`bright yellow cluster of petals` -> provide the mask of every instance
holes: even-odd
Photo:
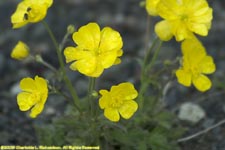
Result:
[[[179,83],[185,86],[190,86],[192,82],[194,85],[198,90],[203,92],[209,89],[210,89],[211,85],[212,85],[210,79],[203,74],[210,74],[214,72],[215,70],[215,65],[212,57],[208,55],[207,54],[204,47],[203,48],[202,44],[195,38],[191,39],[188,39],[183,42],[182,43],[182,50],[183,56],[182,63],[182,67],[176,71],[176,75]]]
[[[122,83],[116,86],[112,86],[110,90],[111,91],[104,90],[100,90],[100,94],[103,96],[99,99],[99,105],[101,109],[104,109],[104,116],[110,120],[111,121],[115,122],[119,121],[120,117],[120,114],[123,118],[127,119],[131,118],[136,111],[137,111],[138,105],[133,99],[135,99],[138,95],[138,94],[132,83],[127,82],[126,83]]]
[[[121,56],[123,52],[121,48],[122,48],[123,44],[122,39],[119,33],[111,28],[107,27],[103,28],[100,32],[100,27],[95,23],[90,23],[86,25],[81,27],[78,31],[78,32],[73,33],[73,37],[72,35],[73,41],[78,45],[75,47],[67,47],[64,51],[65,58],[67,63],[72,62],[74,62],[69,66],[73,70],[77,70],[81,73],[87,76],[94,77],[98,77],[102,74],[103,70],[108,68],[112,66],[112,65],[119,64],[121,60],[117,57]]]
[[[13,25],[13,28],[19,28],[29,23],[35,23],[40,21],[44,19],[47,13],[48,8],[52,5],[53,1],[54,0],[22,0],[18,5],[16,10],[12,16],[11,17],[11,21]]]
[[[155,31],[158,36],[161,40],[166,41],[170,40],[174,35],[177,41],[181,41],[188,38],[192,38],[193,37],[193,33],[195,33],[202,36],[207,36],[209,30],[211,26],[212,14],[212,10],[208,5],[207,1],[205,0],[158,0],[160,1],[152,0],[154,1],[149,0],[149,3],[147,0],[146,7],[151,10],[149,14],[157,14],[165,20],[158,22],[155,27]],[[151,5],[151,7],[149,6],[147,5]]]
[[[21,60],[25,58],[29,55],[29,48],[24,42],[20,41],[19,41],[13,49],[11,53],[11,57],[18,60]]]
[[[45,79],[37,76],[36,75],[34,80],[31,78],[26,78],[22,79],[20,83],[20,87],[22,90],[22,92],[17,95],[17,102],[21,111],[26,111],[30,109],[31,109],[30,117],[32,118],[36,118],[42,111],[43,109],[48,96],[48,92],[47,83]]]
[[[149,15],[156,16],[158,15],[157,10],[156,8],[160,0],[146,0],[146,6],[145,6],[147,11]]]

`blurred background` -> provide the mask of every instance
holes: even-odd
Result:
[[[33,126],[41,126],[51,122],[53,118],[60,116],[64,113],[67,102],[61,97],[54,95],[49,96],[45,109],[41,115],[34,120],[29,118],[27,113],[21,112],[18,108],[16,100],[16,95],[19,91],[19,81],[25,77],[33,77],[37,75],[49,77],[51,73],[46,67],[31,61],[18,61],[10,58],[10,52],[19,40],[23,41],[29,45],[32,54],[41,54],[45,60],[58,68],[57,56],[52,43],[42,23],[30,24],[19,29],[13,30],[10,20],[11,16],[16,9],[19,0],[1,0],[0,3],[0,138],[0,145],[38,145],[38,140]],[[138,84],[140,69],[137,58],[142,58],[145,53],[146,39],[146,30],[147,14],[144,7],[140,6],[140,0],[54,0],[54,3],[49,10],[45,20],[49,25],[55,34],[58,41],[60,42],[65,34],[68,25],[71,24],[75,25],[76,29],[90,22],[96,22],[102,27],[109,26],[120,32],[124,43],[123,49],[124,53],[121,64],[105,71],[98,81],[98,88],[108,88],[113,84],[117,84],[121,82],[128,81]],[[224,100],[225,81],[225,2],[217,0],[209,0],[209,4],[213,9],[213,18],[212,27],[207,37],[199,37],[206,48],[209,55],[213,56],[217,69],[215,73],[210,76],[213,83],[213,88],[205,93],[200,93],[194,87],[188,88],[184,87],[178,84],[172,72],[174,70],[168,70],[165,74],[161,76],[160,82],[169,85],[164,99],[167,105],[167,109],[176,113],[180,105],[185,102],[192,102],[200,106],[206,114],[203,119],[196,123],[182,122],[189,131],[184,135],[191,135],[216,123],[225,118],[225,98]],[[180,144],[182,150],[225,150],[225,125],[218,127],[203,135]],[[173,40],[164,43],[158,60],[154,69],[160,68],[163,63],[167,61],[172,61],[181,56],[179,43]],[[77,89],[79,96],[84,96],[87,88],[87,78],[78,73],[74,73],[68,69],[68,74]],[[154,24],[161,19],[157,17],[150,17],[150,44],[155,37],[154,30]],[[70,38],[65,45],[75,45]],[[173,69],[180,67],[178,62]]]

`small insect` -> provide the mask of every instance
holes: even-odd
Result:
[[[31,9],[33,8],[29,7],[27,8],[27,12],[31,11]]]
[[[28,20],[28,14],[26,12],[24,15],[24,20]]]

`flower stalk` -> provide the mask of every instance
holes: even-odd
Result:
[[[35,61],[43,65],[51,70],[56,73],[58,72],[57,69],[50,64],[44,60],[43,59],[41,56],[42,55],[37,55],[34,57],[32,58],[36,60]]]
[[[90,77],[89,80],[88,95],[88,99],[90,107],[90,116],[94,116],[95,114],[94,109],[95,111],[94,107],[95,105],[94,100],[92,94],[95,88],[96,78],[92,77]]]
[[[73,86],[70,80],[66,74],[65,67],[63,62],[63,58],[61,52],[63,50],[60,50],[59,45],[57,42],[55,37],[53,33],[46,22],[44,21],[42,21],[42,23],[46,29],[48,33],[49,34],[52,41],[56,50],[56,51],[58,58],[60,66],[60,70],[61,70],[63,74],[63,78],[66,85],[68,89],[71,94],[74,101],[75,106],[78,110],[79,112],[80,110],[80,104],[79,99],[74,88],[73,87]]]
[[[162,41],[158,38],[156,38],[153,42],[151,46],[148,50],[146,55],[145,56],[142,66],[141,77],[140,82],[141,80],[141,85],[140,87],[138,99],[137,102],[138,100],[140,110],[144,109],[143,108],[144,102],[144,94],[146,91],[148,87],[150,81],[149,80],[149,76],[148,78],[147,74],[151,69],[153,65],[154,65],[157,58],[162,45]],[[151,60],[149,63],[149,61],[151,53],[154,48],[156,48]],[[156,47],[157,43],[159,43],[157,47]]]

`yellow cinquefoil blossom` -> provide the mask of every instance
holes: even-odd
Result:
[[[48,8],[52,5],[53,1],[54,0],[22,0],[18,5],[16,10],[12,16],[11,17],[11,21],[13,25],[13,28],[19,28],[29,23],[35,23],[40,21],[44,19],[47,13]]]
[[[206,76],[203,74],[210,74],[214,72],[215,70],[215,65],[212,57],[208,55],[207,54],[203,45],[195,38],[192,39],[188,39],[183,42],[182,43],[182,51],[183,55],[182,62],[182,67],[176,71],[176,75],[179,83],[185,86],[190,86],[192,82],[194,85],[198,90],[203,92],[211,88],[211,83],[210,79]]]
[[[116,86],[112,86],[110,90],[111,91],[104,90],[100,90],[100,94],[103,96],[99,99],[99,105],[101,109],[104,109],[104,116],[110,120],[111,121],[116,122],[120,120],[120,114],[123,118],[128,119],[135,113],[138,107],[138,104],[132,99],[135,99],[138,95],[138,94],[132,83],[126,82],[124,83],[122,83]]]
[[[207,36],[209,30],[211,26],[212,14],[212,10],[208,5],[207,1],[205,0],[160,0],[157,6],[157,12],[164,20],[157,23],[155,27],[155,31],[158,36],[161,40],[166,41],[170,40],[174,35],[177,41],[181,41],[188,38],[192,38],[194,33],[198,34],[202,36]]]
[[[146,0],[146,6],[145,6],[147,11],[149,15],[156,16],[158,15],[157,10],[156,8],[158,3],[159,3],[160,0]]]
[[[29,55],[29,48],[24,42],[20,41],[19,41],[13,49],[11,53],[11,57],[15,59],[21,60],[25,58]]]
[[[31,109],[30,117],[33,118],[34,118],[41,113],[43,109],[48,96],[48,92],[47,83],[45,79],[41,77],[35,76],[35,79],[29,78],[29,77],[22,79],[20,83],[20,87],[22,90],[22,92],[17,95],[17,102],[21,111],[26,111],[30,109]]]
[[[73,37],[72,35],[73,41],[78,45],[75,47],[67,47],[64,51],[65,58],[67,63],[72,62],[74,62],[69,66],[73,70],[77,70],[81,73],[87,76],[95,77],[99,77],[102,73],[104,69],[111,67],[112,65],[120,63],[120,59],[119,58],[122,54],[123,53],[121,47],[122,49],[123,44],[122,39],[119,33],[109,27],[105,27],[100,31],[98,24],[94,23],[90,23],[86,25],[81,27],[78,31],[78,32],[73,33]]]

